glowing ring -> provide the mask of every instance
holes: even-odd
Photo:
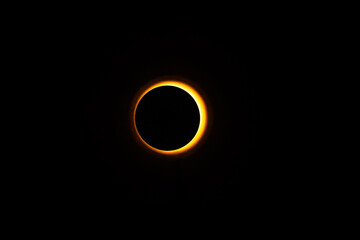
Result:
[[[158,153],[170,155],[179,154],[187,151],[195,146],[199,141],[204,134],[207,123],[207,112],[205,103],[203,99],[197,91],[190,86],[182,82],[176,81],[162,81],[154,84],[146,89],[146,90],[142,92],[136,103],[133,115],[133,123],[135,127],[136,133],[138,137],[141,141],[143,143],[149,148],[154,151]],[[162,86],[171,86],[179,88],[187,92],[193,98],[196,103],[199,110],[200,118],[199,126],[197,131],[195,135],[191,141],[184,146],[180,148],[173,150],[162,150],[155,148],[151,146],[143,140],[138,131],[136,126],[135,117],[136,112],[138,104],[145,94],[154,89]]]

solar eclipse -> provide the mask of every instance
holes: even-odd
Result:
[[[139,93],[132,111],[132,123],[136,137],[142,146],[157,153],[167,155],[175,155],[187,152],[195,147],[202,138],[206,129],[208,116],[205,102],[202,96],[193,87],[186,83],[179,81],[168,80],[157,82],[147,87]]]

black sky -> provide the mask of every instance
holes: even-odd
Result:
[[[47,54],[50,86],[45,91],[53,101],[47,105],[49,117],[46,148],[48,162],[41,169],[50,180],[46,189],[51,189],[52,194],[66,200],[96,203],[116,202],[124,204],[139,203],[226,203],[239,204],[287,196],[287,191],[293,187],[298,154],[291,151],[292,144],[289,140],[296,127],[290,124],[292,116],[289,111],[294,107],[286,96],[291,96],[295,84],[284,80],[299,78],[291,70],[292,65],[290,56],[299,50],[284,40],[288,35],[284,32],[262,24],[251,27],[246,23],[232,22],[226,24],[193,26],[189,25],[146,26],[142,25],[133,26],[125,24],[72,26],[61,30],[62,34],[52,35]],[[150,154],[138,145],[131,132],[129,114],[133,97],[140,88],[156,77],[174,75],[189,79],[199,86],[209,100],[213,116],[211,128],[201,148],[187,157],[169,160]]]

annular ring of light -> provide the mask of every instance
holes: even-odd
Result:
[[[207,122],[207,111],[205,103],[201,96],[194,88],[187,84],[179,81],[171,80],[167,80],[169,81],[164,81],[158,82],[152,85],[146,89],[141,93],[139,98],[137,99],[133,113],[133,124],[135,128],[137,136],[144,145],[148,148],[158,153],[163,154],[170,155],[174,155],[186,152],[194,147],[200,140],[203,136],[206,128]],[[145,141],[143,139],[139,133],[136,126],[135,117],[137,108],[139,103],[145,94],[154,89],[163,86],[170,86],[179,88],[185,91],[193,98],[197,105],[199,111],[200,119],[198,128],[196,133],[190,142],[183,146],[177,149],[173,150],[163,150],[155,148],[150,145]]]

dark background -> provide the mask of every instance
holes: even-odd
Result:
[[[214,25],[171,24],[155,25],[117,23],[113,24],[84,24],[80,21],[65,27],[61,24],[52,27],[58,30],[49,32],[48,51],[45,58],[49,82],[44,91],[50,101],[44,100],[46,107],[44,112],[46,133],[44,139],[45,162],[39,168],[44,175],[44,193],[62,201],[88,204],[173,203],[216,203],[241,205],[249,203],[264,204],[293,198],[299,183],[298,171],[300,153],[292,149],[302,140],[292,137],[302,127],[295,124],[300,116],[294,116],[293,109],[298,107],[293,100],[300,75],[294,68],[301,60],[292,61],[302,47],[291,40],[295,37],[285,28],[279,29],[265,22],[258,24],[233,21]],[[165,75],[174,75],[186,78],[200,86],[209,100],[213,116],[211,129],[202,146],[194,153],[184,158],[170,160],[150,154],[137,143],[130,129],[129,114],[132,100],[139,88],[153,79]]]

